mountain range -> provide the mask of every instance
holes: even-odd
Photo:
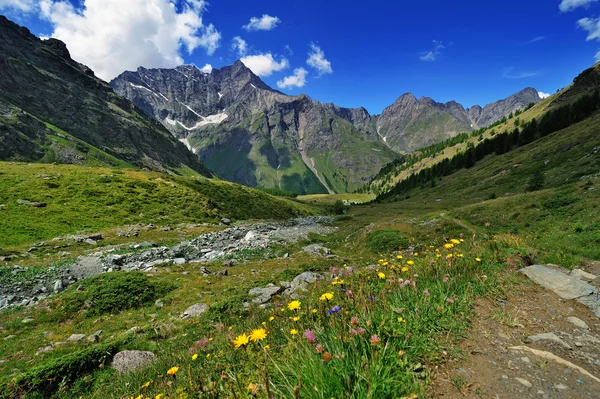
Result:
[[[485,127],[530,104],[540,102],[536,89],[528,88],[506,99],[481,107],[477,106],[467,109],[454,101],[442,104],[425,97],[417,99],[409,93],[403,95],[380,115],[371,116],[365,108],[345,108],[316,101],[305,95],[291,96],[272,89],[241,62],[207,73],[190,64],[171,69],[141,69],[125,72],[110,82],[116,93],[125,97],[159,121],[184,143],[214,172],[225,179],[252,186],[271,187],[303,193],[312,192],[346,192],[361,186],[384,165],[399,155],[462,133]]]
[[[515,111],[541,100],[536,90],[528,88],[506,99],[482,107],[476,106],[467,109],[453,101],[443,104],[426,97],[418,99],[408,92],[378,115],[370,115],[365,108],[345,108],[316,101],[305,95],[290,96],[271,88],[241,62],[206,73],[189,64],[170,69],[148,69],[141,67],[135,72],[126,71],[108,84],[97,78],[89,68],[72,60],[65,44],[55,39],[41,40],[22,27],[0,16],[0,160],[70,163],[104,166],[133,166],[176,173],[215,174],[223,179],[254,187],[274,188],[301,193],[347,192],[363,186],[385,165],[407,153],[457,134],[487,126]]]

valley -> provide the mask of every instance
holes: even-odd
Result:
[[[0,399],[364,398],[380,399],[475,398],[598,398],[600,381],[600,62],[578,73],[571,84],[549,95],[528,86],[505,99],[471,107],[406,93],[374,116],[363,107],[345,108],[300,94],[284,94],[304,85],[306,76],[320,83],[334,72],[320,45],[311,42],[307,65],[319,73],[299,68],[272,87],[266,83],[265,58],[271,68],[286,69],[289,59],[273,54],[242,55],[245,41],[237,35],[229,52],[241,59],[218,68],[182,63],[181,50],[204,46],[219,33],[191,17],[205,11],[205,2],[176,4],[160,2],[162,16],[174,12],[187,35],[175,40],[175,67],[143,67],[121,73],[108,83],[75,59],[61,40],[39,37],[0,15]],[[416,56],[421,62],[432,63],[454,44],[434,40],[434,50]],[[249,35],[280,21],[266,14],[241,27]],[[502,78],[523,81],[538,74],[507,69]],[[144,46],[166,47],[147,38]],[[193,25],[208,36],[192,36]],[[91,7],[74,16],[86,19]],[[118,47],[124,36],[104,47]]]

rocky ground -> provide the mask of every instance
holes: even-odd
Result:
[[[197,263],[201,272],[205,274],[213,273],[204,265],[218,260],[227,258],[223,263],[223,267],[231,266],[235,261],[236,255],[243,251],[264,249],[276,243],[293,243],[308,238],[309,233],[326,234],[333,231],[334,227],[329,226],[332,218],[324,217],[307,217],[285,222],[275,222],[236,226],[219,231],[202,235],[190,241],[185,241],[172,247],[158,246],[152,242],[132,243],[128,245],[109,248],[101,250],[96,249],[63,266],[57,266],[40,269],[23,268],[18,266],[10,266],[10,278],[4,277],[4,283],[0,285],[0,309],[21,305],[33,305],[53,293],[59,292],[83,279],[102,273],[121,270],[150,272],[161,266],[166,266],[174,264]],[[321,251],[324,256],[331,256],[326,248],[321,249],[317,246],[308,246],[307,251]],[[80,239],[92,241],[100,239],[97,234]],[[52,239],[36,248],[54,244]],[[228,270],[224,269],[215,273],[227,274]]]
[[[472,330],[461,346],[462,356],[448,356],[448,361],[439,371],[431,391],[431,397],[456,398],[574,398],[600,398],[600,320],[589,306],[590,300],[598,300],[598,287],[600,283],[600,263],[590,263],[583,271],[592,275],[577,272],[567,275],[568,271],[559,272],[555,279],[549,278],[543,280],[546,289],[522,276],[518,284],[505,299],[482,299],[478,304]],[[589,284],[595,291],[586,297],[589,301],[580,301],[576,290]],[[528,274],[537,282],[543,282],[538,278],[541,274],[534,275],[529,268]],[[552,275],[556,268],[547,266],[543,273]],[[583,278],[572,279],[575,275]]]

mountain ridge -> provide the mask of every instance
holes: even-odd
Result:
[[[194,157],[160,124],[148,117],[130,101],[116,95],[108,84],[95,76],[91,69],[73,60],[65,44],[57,39],[40,40],[29,31],[0,15],[0,153],[3,160],[50,162],[114,166],[137,166],[159,171],[182,173],[197,172],[207,176],[211,174],[198,159]]]

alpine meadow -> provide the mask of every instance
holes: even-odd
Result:
[[[356,7],[340,1],[260,2],[189,0],[0,0],[0,399],[177,399],[210,398],[323,399],[600,398],[600,52],[600,4],[593,0],[569,0],[491,3],[469,1],[402,4],[380,0]]]

